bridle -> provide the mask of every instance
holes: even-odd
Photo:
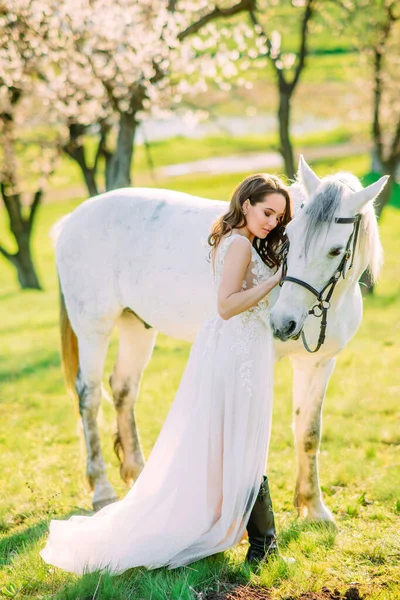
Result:
[[[320,349],[325,340],[327,324],[327,317],[328,311],[331,305],[330,301],[336,285],[340,277],[345,278],[347,262],[352,258],[348,271],[353,267],[354,255],[357,242],[362,215],[358,214],[353,217],[343,218],[339,217],[335,218],[335,223],[346,224],[353,223],[353,230],[349,238],[346,246],[344,255],[341,260],[336,271],[323,288],[319,291],[305,281],[286,275],[287,271],[287,257],[290,244],[288,238],[284,243],[280,251],[282,258],[282,277],[279,285],[282,286],[285,281],[295,283],[305,288],[315,295],[318,302],[310,309],[308,314],[320,318],[322,317],[319,337],[317,345],[315,349],[311,350],[307,342],[303,329],[293,338],[297,340],[301,334],[305,349],[310,353],[315,353]],[[326,297],[323,296],[327,290]]]

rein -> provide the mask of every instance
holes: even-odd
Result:
[[[328,310],[331,306],[330,301],[336,285],[341,276],[345,279],[346,269],[347,262],[352,258],[348,271],[353,267],[354,255],[357,242],[362,215],[358,214],[356,216],[347,218],[335,218],[335,223],[345,224],[354,223],[353,230],[348,240],[344,255],[335,272],[324,287],[319,291],[305,281],[286,275],[287,271],[287,258],[289,250],[289,240],[286,240],[281,249],[282,261],[282,277],[279,284],[282,288],[283,283],[287,281],[298,284],[308,290],[316,296],[318,302],[310,309],[308,314],[320,318],[322,317],[319,338],[315,349],[311,350],[307,342],[303,329],[291,339],[297,340],[301,335],[305,349],[310,353],[315,353],[320,349],[325,340],[326,334]],[[326,297],[323,296],[327,290]]]

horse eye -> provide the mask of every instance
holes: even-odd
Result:
[[[338,247],[331,249],[329,253],[329,256],[333,257],[337,257],[338,256],[342,253],[343,249],[342,247]]]

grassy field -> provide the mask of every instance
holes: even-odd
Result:
[[[273,432],[268,468],[282,551],[298,560],[293,566],[278,560],[254,573],[243,562],[247,544],[175,571],[135,569],[116,578],[94,575],[78,578],[47,566],[37,554],[44,544],[49,518],[66,518],[72,513],[90,511],[90,495],[84,483],[84,452],[76,433],[76,415],[64,389],[58,354],[58,296],[53,256],[48,233],[51,224],[77,204],[79,200],[48,204],[41,209],[34,243],[39,273],[45,292],[19,292],[13,272],[3,260],[0,266],[0,397],[2,416],[0,423],[1,479],[2,500],[0,508],[0,593],[4,598],[135,600],[206,600],[207,595],[239,584],[269,588],[272,598],[296,598],[303,592],[337,588],[341,593],[354,585],[367,600],[400,600],[399,560],[400,556],[400,478],[399,381],[397,377],[400,353],[395,344],[400,332],[399,311],[400,284],[398,254],[399,210],[388,206],[380,224],[386,262],[375,297],[366,299],[364,320],[358,333],[340,357],[328,391],[325,407],[320,463],[323,494],[337,521],[337,532],[298,521],[292,504],[295,466],[291,428],[291,375],[288,362],[277,364]],[[189,345],[159,334],[154,354],[142,382],[136,411],[145,455],[149,454],[172,401],[189,352]],[[239,178],[239,174],[214,177],[184,177],[168,182],[169,186],[209,197],[227,198]],[[105,402],[100,419],[104,454],[111,480],[121,498],[127,490],[118,477],[118,465],[112,450],[112,435],[115,429],[113,408]],[[320,174],[343,166],[360,174],[368,170],[367,157],[316,164]],[[115,357],[116,341],[114,337],[107,360],[106,381]],[[7,238],[4,212],[0,212],[0,235]]]

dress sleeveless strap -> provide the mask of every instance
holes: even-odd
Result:
[[[232,233],[231,235],[223,238],[217,248],[215,255],[214,267],[215,279],[218,284],[221,275],[225,257],[227,250],[231,243],[236,237],[240,237],[246,239],[249,244],[253,248],[252,244],[248,238],[240,234]]]

